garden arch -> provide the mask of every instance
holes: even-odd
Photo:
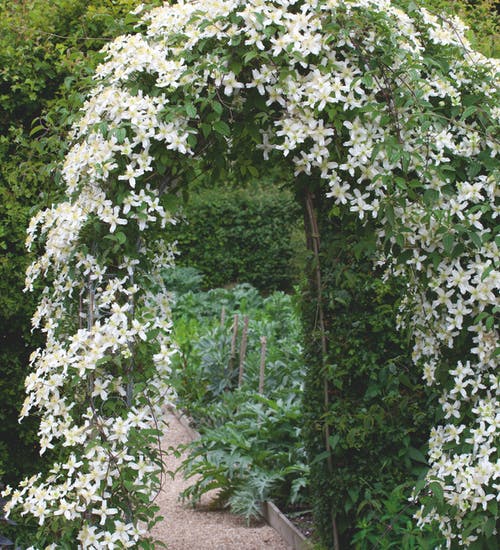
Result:
[[[85,548],[111,540],[126,546],[144,537],[138,522],[152,516],[147,498],[157,485],[161,456],[151,445],[158,433],[151,429],[168,388],[170,345],[167,297],[155,269],[173,260],[164,238],[171,218],[165,197],[208,169],[215,177],[222,168],[257,171],[264,160],[284,159],[292,168],[309,220],[311,246],[317,257],[319,245],[314,201],[331,200],[330,216],[354,213],[364,227],[370,227],[377,239],[377,260],[393,276],[405,277],[408,282],[401,321],[410,323],[415,341],[414,358],[428,383],[442,385],[443,421],[431,433],[427,492],[418,523],[437,522],[447,538],[466,545],[496,529],[498,484],[498,379],[496,353],[497,332],[498,248],[495,235],[498,165],[496,63],[471,50],[459,21],[439,18],[410,2],[382,0],[204,0],[136,10],[138,33],[117,38],[105,49],[106,59],[96,72],[96,84],[71,135],[72,145],[62,169],[68,200],[33,217],[27,243],[40,231],[44,249],[27,273],[28,288],[41,276],[49,279],[33,321],[47,333],[47,346],[33,355],[34,372],[26,379],[28,395],[22,415],[37,407],[42,415],[40,432],[42,451],[60,442],[64,457],[44,480],[41,475],[24,484],[11,498],[9,508],[20,507],[40,523],[40,540],[79,541]],[[326,357],[320,298],[318,303],[320,355]],[[316,285],[322,272],[316,263]]]

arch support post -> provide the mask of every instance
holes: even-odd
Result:
[[[307,280],[306,287],[303,292],[302,308],[303,322],[309,336],[305,346],[308,365],[307,385],[305,397],[305,408],[307,412],[308,450],[311,459],[321,453],[326,454],[326,460],[314,467],[327,472],[331,477],[334,467],[330,440],[331,434],[328,418],[330,406],[330,387],[327,370],[328,358],[328,326],[323,294],[321,246],[318,212],[321,208],[318,197],[307,187],[303,195],[303,204],[304,222],[307,248],[310,253],[306,276]],[[316,521],[327,535],[326,539],[331,539],[332,549],[340,550],[339,536],[333,503],[327,496],[328,510],[322,506],[316,512]],[[312,493],[320,490],[319,478],[316,483],[312,482]],[[312,410],[320,404],[322,411]]]

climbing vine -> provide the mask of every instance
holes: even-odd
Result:
[[[112,543],[123,548],[145,540],[140,521],[153,516],[148,503],[158,485],[161,456],[154,443],[161,402],[168,393],[169,329],[168,303],[160,281],[149,284],[156,263],[168,262],[172,252],[165,246],[166,259],[153,247],[172,221],[164,198],[201,173],[231,168],[241,160],[289,162],[299,183],[320,182],[328,187],[332,217],[350,210],[375,232],[379,262],[389,275],[408,281],[399,322],[413,331],[413,358],[428,383],[441,387],[442,421],[430,433],[429,472],[418,496],[422,503],[417,524],[436,523],[449,543],[466,545],[495,535],[498,515],[498,433],[499,387],[497,351],[498,240],[495,223],[498,212],[498,63],[472,50],[459,19],[437,16],[411,2],[380,0],[203,0],[136,9],[138,33],[117,38],[105,48],[107,59],[96,71],[96,84],[71,135],[72,145],[62,169],[68,200],[33,217],[27,244],[37,241],[42,253],[27,272],[27,288],[40,278],[48,281],[33,322],[46,333],[47,346],[33,355],[23,416],[36,408],[41,414],[40,438],[43,451],[59,441],[62,456],[47,478],[28,479],[11,496],[9,507],[37,519],[40,544],[79,540],[84,549]]]

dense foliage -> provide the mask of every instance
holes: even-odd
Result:
[[[11,482],[40,468],[42,462],[39,456],[35,422],[30,419],[19,425],[18,418],[24,397],[24,381],[30,354],[42,341],[39,335],[30,333],[30,319],[36,304],[33,294],[23,293],[25,272],[29,259],[25,249],[26,230],[30,218],[36,210],[60,198],[62,191],[58,185],[56,165],[63,155],[67,131],[83,102],[85,82],[101,58],[97,52],[113,36],[128,29],[124,18],[136,3],[132,0],[120,0],[112,3],[101,0],[55,0],[49,3],[38,0],[24,0],[20,2],[0,2],[0,388],[0,478]]]
[[[407,502],[412,488],[427,470],[425,457],[428,434],[435,421],[436,410],[432,402],[437,398],[422,382],[420,373],[413,367],[408,336],[397,332],[396,325],[399,297],[404,291],[404,282],[383,282],[374,269],[370,258],[373,248],[373,236],[357,227],[351,216],[346,215],[320,227],[324,245],[321,256],[323,287],[322,297],[325,319],[326,337],[329,343],[328,360],[324,366],[322,376],[317,375],[317,350],[312,342],[306,343],[308,372],[304,402],[307,443],[311,466],[311,490],[315,496],[312,503],[322,540],[330,547],[334,546],[331,511],[335,512],[340,547],[351,547],[356,540],[357,548],[388,547],[389,543],[405,548],[424,546],[427,539],[429,547],[435,547],[439,539],[434,539],[430,533],[423,534],[408,522],[418,505]],[[316,315],[317,297],[306,292],[303,297],[303,312],[310,324]],[[327,432],[329,452],[325,452],[325,428]],[[390,513],[385,509],[387,500],[392,508]]]
[[[460,17],[469,28],[466,32],[466,35],[476,49],[485,55],[496,58],[500,57],[500,30],[499,23],[500,21],[498,7],[496,0],[420,0],[419,4],[427,7],[437,13],[449,14]]]
[[[30,226],[30,243],[40,234],[44,249],[28,271],[28,284],[45,277],[47,286],[34,319],[47,332],[47,348],[34,356],[23,415],[34,407],[43,411],[42,432],[51,426],[43,447],[59,439],[73,451],[45,481],[40,476],[13,496],[8,506],[38,518],[40,538],[69,537],[77,528],[82,545],[118,537],[124,544],[141,537],[132,511],[126,512],[133,496],[143,500],[154,485],[137,487],[128,457],[98,483],[104,497],[81,491],[95,455],[109,465],[122,450],[130,458],[150,447],[121,445],[124,434],[139,426],[118,398],[116,407],[108,408],[106,386],[142,406],[156,388],[145,381],[130,387],[131,378],[168,373],[168,327],[147,306],[156,302],[168,316],[163,298],[147,294],[145,274],[156,250],[147,248],[171,219],[161,197],[214,165],[216,173],[238,166],[238,159],[254,160],[258,154],[293,171],[308,223],[308,243],[312,251],[311,296],[318,298],[308,328],[311,349],[319,343],[319,361],[311,361],[310,376],[324,377],[325,406],[329,395],[325,373],[332,357],[323,292],[318,215],[340,218],[347,212],[354,213],[375,244],[379,266],[406,284],[399,320],[414,337],[413,361],[423,368],[425,381],[440,388],[441,417],[429,437],[429,467],[416,517],[420,526],[436,525],[449,544],[480,545],[494,537],[498,510],[497,431],[498,385],[496,353],[497,332],[494,294],[498,288],[498,245],[495,240],[498,109],[496,63],[472,50],[460,21],[436,16],[412,3],[368,0],[294,0],[258,1],[216,0],[166,5],[144,14],[140,33],[121,37],[107,47],[107,61],[97,69],[97,82],[72,133],[72,145],[62,169],[66,190],[65,201],[36,215]],[[326,460],[333,463],[335,434],[329,434],[329,418],[317,418],[327,439]],[[88,421],[79,426],[78,409],[97,396],[104,401],[101,409],[86,408]],[[107,426],[95,448],[85,446],[95,427]],[[73,403],[76,385],[89,387],[83,402]],[[146,369],[129,368],[127,384],[120,375],[126,359]],[[80,498],[93,505],[91,516],[81,517]],[[336,509],[332,507],[333,545],[337,545]],[[120,513],[120,532],[112,531],[113,515]],[[320,209],[325,187],[331,208]],[[72,321],[85,312],[85,329]],[[69,487],[57,473],[68,469]],[[126,479],[125,492],[113,480]],[[78,365],[68,378],[68,363]],[[72,429],[82,430],[76,441]],[[125,430],[119,436],[114,423]]]
[[[225,190],[222,186],[192,195],[183,213],[187,223],[177,224],[175,234],[180,254],[178,264],[192,266],[203,272],[205,288],[212,288],[238,282],[247,282],[262,290],[291,289],[297,278],[292,261],[295,251],[292,235],[300,228],[298,208],[291,194],[271,187],[260,187],[256,185],[247,189]]]

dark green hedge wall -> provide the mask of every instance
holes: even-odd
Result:
[[[174,229],[174,235],[179,244],[180,256],[177,262],[181,265],[195,267],[204,274],[204,287],[211,288],[241,282],[248,282],[264,292],[277,289],[290,290],[296,279],[294,263],[296,228],[300,227],[300,212],[291,194],[268,187],[236,190],[215,189],[198,193],[190,197],[184,212],[187,222],[178,224]]]

